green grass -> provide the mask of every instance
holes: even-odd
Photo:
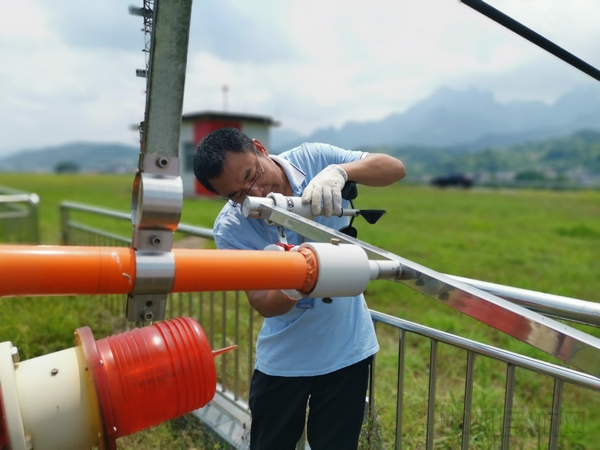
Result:
[[[354,207],[388,210],[376,225],[369,225],[360,217],[353,222],[359,231],[358,238],[439,272],[592,301],[600,300],[600,191],[437,190],[427,187],[401,183],[384,189],[361,187]],[[3,299],[0,311],[0,341],[10,340],[22,350],[21,357],[28,358],[73,345],[73,329],[88,324],[98,338],[108,333],[106,316],[102,309],[82,299],[68,299],[62,302],[50,298],[32,299]],[[46,175],[0,174],[0,185],[37,193],[41,196],[40,213],[42,242],[49,245],[59,243],[59,203],[65,199],[126,212],[130,210],[133,175]],[[555,358],[515,340],[401,284],[372,281],[365,294],[370,307],[395,316],[530,356],[557,363]],[[502,411],[505,368],[497,362],[478,358],[476,362],[472,448],[498,449],[498,415],[489,412]],[[436,448],[457,448],[460,421],[455,418],[462,405],[462,387],[460,378],[464,372],[464,352],[440,344],[438,360],[438,400],[445,410],[436,421]],[[405,448],[421,448],[424,442],[424,419],[429,361],[427,340],[411,335],[407,340],[407,378],[405,388]],[[513,448],[545,448],[544,419],[553,385],[547,378],[518,371],[516,407],[522,414],[522,422],[513,441]],[[563,424],[562,449],[595,448],[600,436],[600,394],[565,386],[564,411],[583,414],[583,424],[574,432],[565,431],[569,423]],[[378,370],[387,375],[378,379],[378,413],[385,441],[389,443],[393,432],[394,393],[397,335],[383,328],[377,332],[383,350],[378,355]],[[209,228],[222,205],[221,200],[185,199],[181,222]],[[161,440],[165,433],[178,438],[171,425],[158,427],[156,444],[120,444],[120,448],[166,448]],[[124,223],[114,230],[126,236],[131,235],[131,224]],[[596,328],[577,326],[582,330],[600,336]]]
[[[40,234],[42,243],[47,245],[60,243],[60,219],[59,204],[64,201],[76,202],[128,213],[132,210],[132,192],[134,175],[52,174],[40,174],[32,175],[17,173],[0,173],[0,186],[36,193],[40,196],[39,214],[40,220]],[[222,199],[205,200],[185,199],[180,222],[197,226],[212,228],[213,221],[223,204]],[[130,237],[132,233],[132,225],[126,221],[116,225],[114,220],[108,220],[104,222],[98,222],[97,226]]]
[[[362,187],[356,206],[388,209],[388,213],[374,227],[364,224],[359,230],[359,238],[439,272],[592,301],[598,301],[600,240],[596,235],[600,230],[600,192],[587,192],[451,190],[434,190],[424,187],[399,185],[389,189],[379,190]],[[526,355],[557,363],[556,359],[532,347],[507,336],[409,288],[388,283],[370,283],[366,294],[370,307],[398,317]],[[478,359],[475,366],[474,409],[474,431],[470,448],[498,448],[504,384],[505,367],[489,360]],[[522,414],[522,422],[512,443],[517,448],[545,448],[548,436],[544,434],[553,386],[548,378],[520,371],[517,378],[525,386],[517,389],[517,393],[514,408]],[[410,335],[406,363],[410,375],[405,386],[405,446],[419,449],[424,443],[429,341]],[[572,389],[564,398],[565,411],[584,412],[583,433],[567,433],[563,424],[562,448],[593,448],[600,435],[600,394]],[[438,400],[454,420],[452,425],[457,428],[464,387],[460,386],[444,386],[445,380],[463,381],[466,352],[449,351],[440,347],[438,358]],[[388,371],[390,384],[395,380],[397,336],[380,331],[379,342],[387,342],[378,356],[378,370]],[[377,398],[380,418],[391,417],[395,407],[395,387],[380,381]],[[436,425],[436,448],[460,448],[460,429],[451,434],[447,423]],[[383,425],[386,442],[392,440],[393,423]],[[591,327],[577,327],[599,337],[599,330]]]

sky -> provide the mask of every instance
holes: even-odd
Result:
[[[444,85],[456,89],[477,88],[492,91],[500,102],[535,99],[550,103],[576,86],[599,82],[456,0],[197,0],[193,3],[183,112],[222,111],[270,116],[281,124],[280,129],[306,135],[319,128],[340,126],[349,121],[377,121],[392,113],[403,112]],[[78,0],[20,0],[0,3],[0,157],[24,149],[31,149],[79,141],[112,142],[137,145],[139,137],[134,125],[143,120],[145,103],[145,80],[134,73],[145,66],[142,18],[128,14],[128,5],[141,6],[142,1],[104,0],[100,3]],[[594,66],[600,69],[600,8],[597,0],[488,0],[490,4]]]

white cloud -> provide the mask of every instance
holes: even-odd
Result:
[[[138,122],[143,118],[144,98],[144,81],[135,77],[135,68],[144,64],[142,53],[105,47],[91,48],[84,45],[72,45],[61,38],[61,34],[53,28],[51,15],[42,6],[31,1],[11,4],[9,14],[1,14],[0,33],[0,58],[7,63],[0,65],[0,133],[3,137],[0,150],[9,151],[79,140],[116,141],[136,144],[136,135],[128,129],[129,124]]]
[[[414,2],[351,0],[269,0],[250,2],[243,0],[205,0],[194,2],[192,18],[184,112],[223,109],[222,85],[229,85],[228,106],[231,111],[269,115],[297,132],[307,133],[319,127],[339,126],[348,121],[376,120],[394,112],[403,111],[442,85],[461,87],[473,86],[494,91],[500,100],[537,99],[551,101],[577,84],[592,83],[592,79],[456,0],[422,0]],[[0,125],[0,153],[82,139],[137,144],[137,134],[128,128],[143,119],[145,81],[135,77],[135,69],[144,66],[142,18],[127,15],[127,5],[119,0],[107,0],[98,4],[76,0],[21,0],[3,5],[0,15]],[[595,0],[488,0],[495,6],[593,65],[600,67],[600,11]]]

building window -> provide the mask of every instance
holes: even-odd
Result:
[[[193,166],[195,150],[195,147],[192,142],[183,142],[183,168],[184,172],[193,172]]]

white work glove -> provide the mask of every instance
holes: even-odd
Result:
[[[304,191],[302,195],[302,204],[306,204],[311,203],[311,211],[314,217],[322,214],[326,217],[337,216],[341,216],[342,212],[341,203],[342,199],[341,192],[348,178],[347,174],[343,168],[337,165],[333,164],[328,166],[314,177]],[[323,206],[320,205],[323,201]]]

